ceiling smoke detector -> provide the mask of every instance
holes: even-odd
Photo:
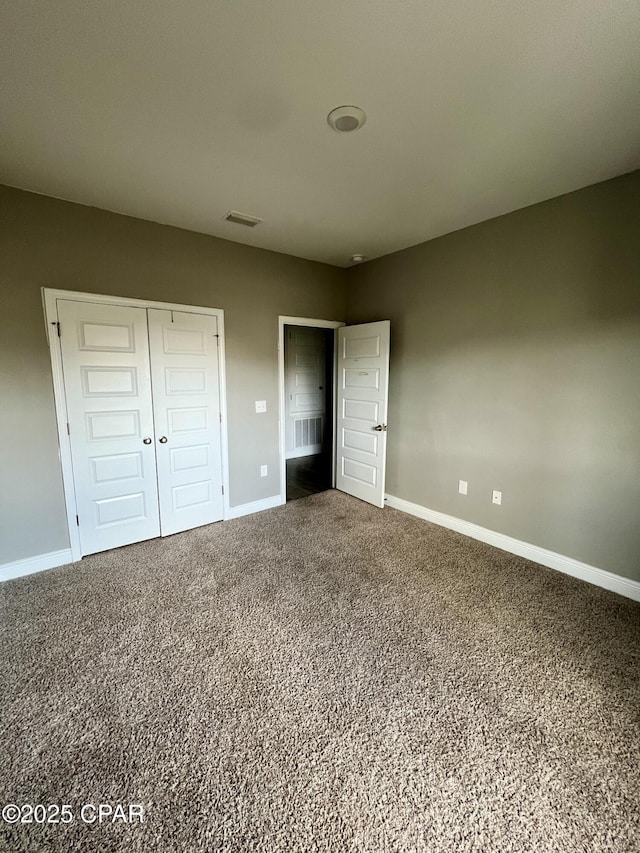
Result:
[[[327,117],[328,124],[337,132],[344,133],[355,131],[362,127],[366,121],[366,114],[361,108],[351,105],[337,107],[332,110]]]
[[[366,257],[362,254],[358,253],[351,255],[351,259],[352,263],[360,263],[364,261]]]
[[[259,218],[233,210],[230,210],[223,218],[224,220],[249,227],[254,227],[264,221]]]

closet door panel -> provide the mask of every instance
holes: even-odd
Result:
[[[58,299],[63,369],[81,548],[84,555],[159,536],[160,530],[158,503],[147,323],[146,309]]]
[[[148,309],[154,416],[156,427],[156,446],[158,487],[162,536],[221,520],[223,516],[217,321],[215,316],[158,309]]]

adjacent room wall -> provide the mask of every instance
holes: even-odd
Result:
[[[387,493],[640,581],[640,171],[451,234],[349,270],[348,322],[391,319],[391,365],[387,483]],[[491,505],[492,489],[502,490],[503,506]],[[469,481],[468,496],[458,495],[458,479]]]
[[[0,335],[0,444],[2,451],[0,510],[0,565],[69,547],[57,445],[50,363],[41,302],[41,286],[221,308],[225,310],[230,478],[230,500],[232,507],[279,494],[277,348],[279,315],[344,320],[346,272],[337,268],[0,186],[0,301],[2,324]],[[268,413],[255,415],[254,400],[267,399]],[[260,464],[268,464],[269,477],[260,478]]]

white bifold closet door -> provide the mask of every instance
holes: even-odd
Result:
[[[215,316],[148,308],[154,419],[156,436],[156,454],[161,530],[163,536],[219,520],[223,517],[222,478],[220,445],[220,399],[219,390],[217,320]]]
[[[223,517],[220,435],[220,405],[216,316],[67,300],[58,300],[64,382],[81,548],[84,555],[217,521]]]

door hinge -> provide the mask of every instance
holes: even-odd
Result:
[[[219,413],[219,422],[222,423],[222,415],[223,414]]]
[[[76,521],[78,528],[79,526],[79,517],[80,516],[76,515]]]
[[[224,495],[224,486],[222,486],[221,489],[222,495]]]
[[[70,427],[68,421],[66,425],[67,434],[70,435]]]

